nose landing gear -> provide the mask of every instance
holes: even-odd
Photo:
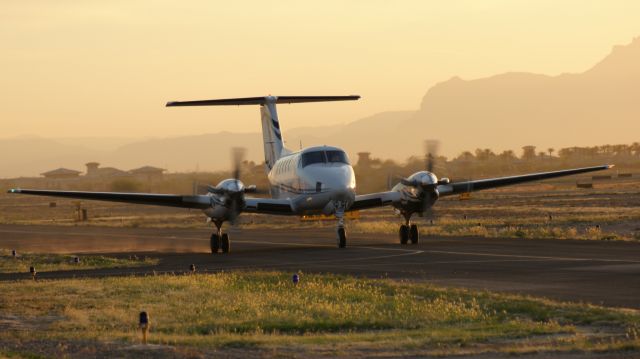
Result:
[[[335,211],[335,215],[338,220],[337,227],[337,242],[338,248],[346,248],[346,239],[347,241],[346,232],[344,226],[345,204],[342,202],[337,202],[335,206],[336,210]]]

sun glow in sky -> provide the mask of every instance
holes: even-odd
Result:
[[[4,0],[0,14],[0,119],[3,137],[28,134],[49,137],[100,136],[170,136],[224,131],[253,132],[260,131],[257,108],[164,108],[165,101],[267,95],[336,95],[359,94],[364,97],[357,103],[306,104],[279,108],[283,129],[348,122],[383,111],[417,109],[428,88],[455,75],[468,80],[509,71],[523,71],[550,74],[584,71],[608,54],[614,44],[625,44],[640,33],[640,1],[486,1],[376,1],[228,1],[90,0]]]

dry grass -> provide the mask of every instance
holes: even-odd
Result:
[[[71,254],[44,254],[21,252],[17,253],[17,257],[13,257],[10,250],[0,249],[0,273],[28,273],[31,266],[35,267],[36,271],[41,272],[45,271],[78,270],[123,267],[133,267],[154,265],[158,263],[158,259],[149,257],[128,259],[108,257],[99,255],[86,255],[78,256]],[[73,262],[76,256],[81,260],[77,263]]]
[[[519,296],[455,289],[446,289],[424,284],[364,279],[332,275],[302,275],[301,285],[293,286],[289,274],[274,272],[239,272],[232,273],[62,280],[0,283],[0,292],[13,294],[0,297],[1,316],[23,324],[6,327],[0,334],[0,342],[37,340],[63,342],[93,341],[128,345],[139,340],[136,324],[138,311],[148,311],[152,320],[151,342],[204,351],[214,348],[277,349],[294,348],[303,353],[329,349],[349,353],[365,350],[375,350],[426,354],[535,351],[550,347],[554,350],[639,349],[638,331],[640,316],[636,311],[610,309],[587,305],[562,303]],[[28,354],[28,347],[18,354]]]

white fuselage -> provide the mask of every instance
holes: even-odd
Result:
[[[348,208],[354,201],[356,184],[354,172],[344,151],[336,147],[328,146],[319,146],[305,149],[279,158],[268,173],[272,198],[286,199],[290,200],[295,211],[302,214],[307,213],[316,213],[321,212],[327,214],[333,213],[336,205],[340,204]]]

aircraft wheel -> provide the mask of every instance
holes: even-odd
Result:
[[[210,238],[210,244],[211,252],[212,254],[216,254],[218,251],[220,247],[220,239],[217,233],[213,233]]]
[[[417,225],[413,224],[410,227],[409,237],[412,244],[417,244],[419,240],[419,233]]]
[[[230,251],[230,241],[229,237],[227,233],[223,233],[221,237],[221,248],[223,253],[229,253]]]
[[[401,225],[400,228],[399,233],[400,243],[404,245],[405,244],[407,244],[409,237],[409,227],[406,225]]]
[[[337,242],[339,248],[345,248],[346,246],[346,232],[344,228],[339,228],[337,232]]]

